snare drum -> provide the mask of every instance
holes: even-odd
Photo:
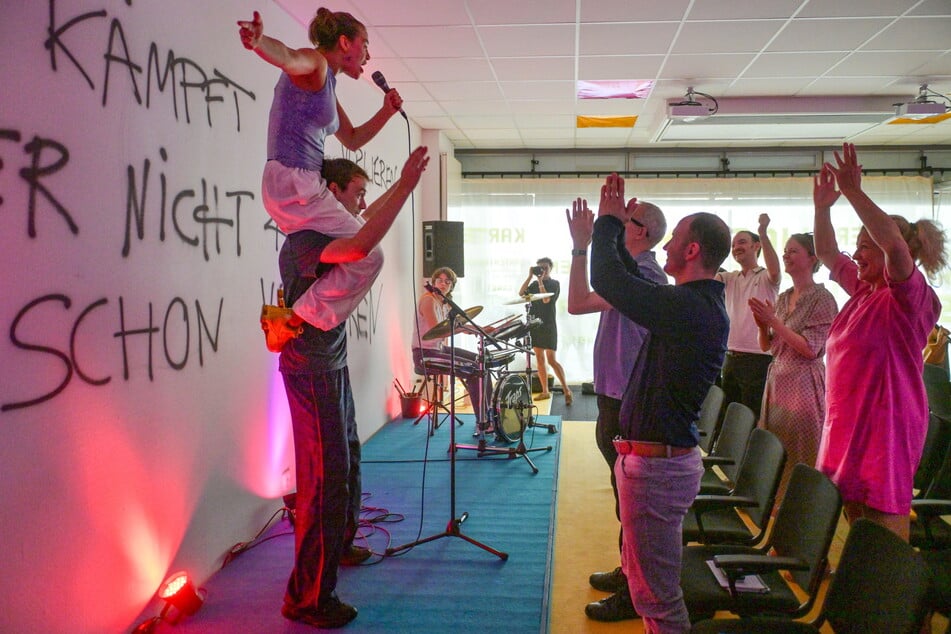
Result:
[[[478,363],[470,357],[473,353],[456,348],[455,355],[450,354],[449,350],[413,348],[415,371],[419,374],[457,374],[461,376],[468,376],[474,374],[478,369]]]
[[[495,427],[496,436],[500,441],[515,442],[521,438],[525,426],[530,422],[532,404],[530,391],[524,377],[520,374],[506,374],[497,385],[493,396],[492,407],[497,416]]]
[[[513,349],[514,350],[507,350],[491,351],[486,354],[486,367],[490,369],[495,369],[507,366],[514,358],[517,351]]]

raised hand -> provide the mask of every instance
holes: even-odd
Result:
[[[605,184],[601,190],[601,196],[598,213],[599,217],[609,215],[618,218],[622,223],[627,221],[628,215],[624,198],[624,179],[614,172],[607,177]]]
[[[251,21],[238,21],[239,33],[243,46],[249,50],[254,50],[260,42],[263,35],[263,22],[259,12],[254,11],[253,17]]]
[[[822,209],[831,208],[841,195],[839,191],[836,189],[835,178],[832,168],[828,164],[824,164],[821,170],[814,178],[814,184],[813,195],[815,207]]]
[[[857,156],[854,144],[844,142],[841,156],[837,150],[834,155],[837,167],[833,167],[827,163],[835,177],[840,191],[853,190],[861,190],[861,185],[862,167],[857,160]]]
[[[400,182],[413,188],[417,185],[429,161],[427,146],[420,146],[413,151],[405,162],[401,172]]]
[[[770,222],[770,218],[768,214],[763,213],[758,216],[758,233],[760,236],[764,235],[767,229]]]
[[[574,248],[579,249],[586,248],[591,242],[593,231],[594,217],[594,213],[588,208],[586,199],[579,198],[572,202],[572,210],[566,209],[566,217]]]

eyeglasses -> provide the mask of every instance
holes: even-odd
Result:
[[[630,222],[639,227],[645,229],[645,236],[646,234],[649,238],[649,230],[647,230],[646,225],[641,222],[632,216],[630,219]]]

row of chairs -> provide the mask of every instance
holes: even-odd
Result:
[[[850,530],[836,576],[818,619],[810,625],[791,621],[812,612],[828,563],[828,554],[843,505],[836,486],[818,470],[802,464],[794,466],[787,490],[770,527],[770,519],[786,457],[782,443],[771,432],[755,428],[755,414],[742,404],[729,403],[721,420],[722,390],[713,385],[701,411],[701,448],[707,452],[701,491],[684,523],[684,554],[682,580],[685,600],[693,622],[710,618],[718,610],[727,610],[745,618],[696,625],[698,632],[743,631],[811,631],[827,620],[835,631],[916,631],[923,620],[926,604],[947,614],[948,598],[940,595],[938,582],[926,602],[930,578],[925,562],[947,578],[951,562],[947,545],[925,551],[925,557],[886,530],[858,521]],[[915,501],[919,521],[915,522],[923,536],[919,545],[940,543],[948,526],[938,515],[951,513],[951,464],[951,422],[933,415],[920,476],[927,484]],[[736,587],[747,576],[756,574],[769,590],[765,592],[742,591]],[[781,617],[776,623],[750,618],[762,614]],[[721,574],[719,581],[709,569],[712,560]],[[907,586],[907,599],[898,589]]]

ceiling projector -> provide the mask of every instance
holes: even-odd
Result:
[[[947,107],[943,104],[931,101],[915,101],[911,102],[896,104],[896,114],[898,117],[911,118],[925,118],[933,116],[942,115],[946,113]]]
[[[712,111],[705,105],[695,102],[691,103],[687,102],[676,103],[668,104],[668,117],[674,119],[678,119],[693,120],[710,116]]]

